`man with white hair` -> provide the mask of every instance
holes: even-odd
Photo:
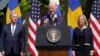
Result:
[[[60,5],[60,1],[58,0],[50,0],[49,4],[50,3],[56,3],[57,4],[57,8],[56,11],[57,15],[62,16]]]
[[[62,16],[57,15],[57,12],[56,14],[58,4],[55,2],[50,2],[48,7],[49,11],[50,12],[46,14],[48,15],[45,15],[42,19],[41,25],[48,26],[64,26],[65,24],[65,22]]]

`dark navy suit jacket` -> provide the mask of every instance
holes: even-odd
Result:
[[[56,23],[56,26],[66,26],[66,24],[63,17],[62,16],[58,16],[57,14],[57,17],[54,22],[53,22],[52,21],[52,20],[49,14],[45,15],[42,19],[41,25],[45,24],[42,22],[46,19],[50,20],[49,21],[49,23],[45,26],[53,26],[53,23],[55,23]]]
[[[92,31],[90,27],[87,27],[85,30],[85,43],[90,44],[90,50],[93,50],[93,40],[92,35]],[[80,40],[79,35],[80,35],[79,28],[75,28],[73,32],[73,38],[72,42],[73,46],[72,45],[72,50],[75,50],[75,45],[79,44]]]
[[[23,52],[25,52],[25,47],[26,41],[25,34],[24,30],[25,31],[23,26],[22,25],[17,23],[15,31],[13,36],[12,37],[11,28],[11,24],[4,25],[3,27],[1,40],[3,41],[1,42],[2,50],[0,51],[4,50],[6,54],[9,54],[11,51],[12,48],[15,54],[20,54],[21,50]]]

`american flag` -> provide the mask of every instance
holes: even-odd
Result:
[[[93,2],[90,15],[90,25],[92,29],[93,33],[93,37],[94,49],[94,56],[100,56],[100,0],[93,0]]]
[[[40,13],[41,15],[40,10],[40,4],[39,6],[38,0],[32,0],[32,4],[31,7],[32,5],[29,18],[28,32],[28,46],[31,56],[38,56],[38,52],[35,46],[36,42],[35,44],[36,40],[36,36],[37,30],[36,29],[38,28],[36,27],[40,25],[40,17],[41,17]]]

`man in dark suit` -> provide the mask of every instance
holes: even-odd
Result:
[[[59,16],[56,14],[57,8],[58,5],[56,3],[52,2],[53,3],[49,3],[49,13],[48,11],[47,15],[45,15],[42,19],[41,25],[44,26],[62,26],[66,25],[64,20],[62,16]]]
[[[25,48],[26,40],[25,36],[25,32],[23,31],[25,31],[23,25],[17,23],[18,18],[18,14],[17,13],[13,11],[13,13],[12,11],[10,15],[11,23],[3,26],[2,35],[1,40],[2,38],[1,47],[2,45],[2,49],[1,52],[2,50],[2,55],[9,56],[24,56]]]

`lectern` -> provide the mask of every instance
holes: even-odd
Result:
[[[69,56],[68,53],[68,51],[72,44],[71,41],[71,35],[72,31],[71,33],[71,27],[67,26],[58,27],[56,26],[45,27],[43,26],[39,26],[37,29],[36,42],[36,46],[39,52],[39,56]]]

